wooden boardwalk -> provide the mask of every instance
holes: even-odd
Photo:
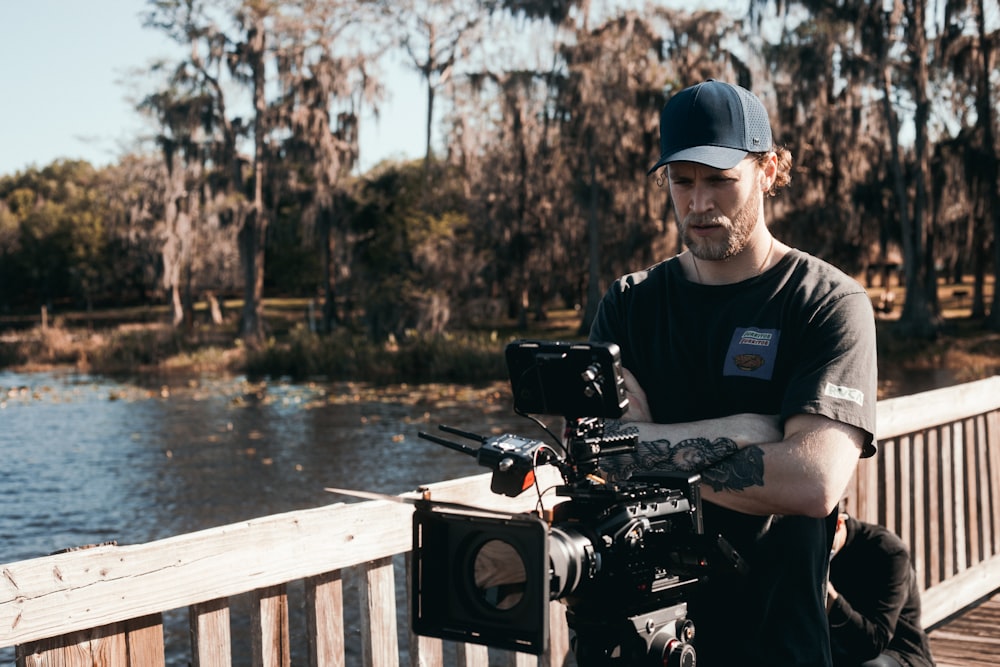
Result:
[[[977,667],[1000,666],[1000,591],[994,591],[992,595],[979,604],[931,631],[929,635],[933,655],[938,667]]]

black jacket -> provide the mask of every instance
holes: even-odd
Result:
[[[835,667],[855,666],[884,652],[905,665],[915,667],[934,666],[928,638],[921,625],[920,591],[907,548],[900,538],[886,528],[848,517],[846,543],[831,562],[830,579],[839,594],[829,613],[832,652]]]

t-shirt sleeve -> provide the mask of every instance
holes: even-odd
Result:
[[[634,371],[632,346],[627,344],[626,334],[622,327],[625,319],[621,311],[625,308],[624,302],[625,296],[623,292],[628,288],[628,284],[624,278],[615,282],[607,291],[599,304],[596,314],[589,331],[589,340],[593,342],[614,343],[619,345],[622,363],[627,368]]]
[[[870,300],[864,291],[856,291],[833,299],[816,313],[802,331],[802,359],[792,377],[782,405],[781,418],[786,419],[796,414],[817,414],[862,429],[867,435],[861,457],[869,457],[875,454],[875,428],[877,393],[877,366],[875,320]]]

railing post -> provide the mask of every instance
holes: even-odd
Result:
[[[362,579],[360,589],[362,646],[362,654],[365,667],[398,667],[399,657],[396,612],[395,587],[392,557],[386,557],[361,565]]]
[[[251,625],[252,659],[253,667],[290,667],[290,647],[288,606],[285,584],[254,590],[251,595]]]
[[[344,667],[345,659],[343,585],[341,572],[339,570],[305,579],[307,639],[309,646],[309,667]]]
[[[232,667],[231,649],[230,610],[228,598],[222,598],[189,606],[189,622],[192,639],[192,667]]]

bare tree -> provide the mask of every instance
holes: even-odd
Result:
[[[421,74],[426,85],[427,97],[425,124],[426,137],[425,146],[425,165],[432,158],[432,139],[436,94],[452,77],[457,63],[463,59],[479,33],[478,29],[485,20],[490,3],[479,0],[448,0],[444,2],[432,0],[406,0],[402,2],[389,0],[386,5],[386,11],[397,18],[401,34],[400,43],[414,68]]]

